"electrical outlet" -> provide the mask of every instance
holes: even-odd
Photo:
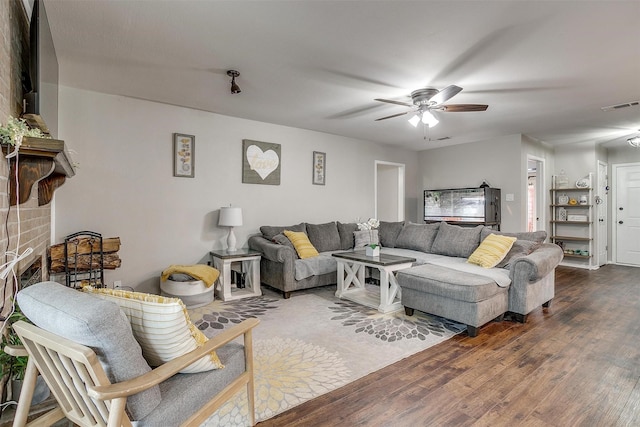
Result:
[[[122,281],[118,280],[113,282],[114,288],[118,288],[122,286]]]

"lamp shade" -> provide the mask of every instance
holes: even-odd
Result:
[[[237,226],[241,226],[243,222],[242,217],[242,209],[238,207],[220,207],[220,212],[219,221],[218,226],[228,226],[232,227]]]

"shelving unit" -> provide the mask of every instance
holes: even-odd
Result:
[[[589,183],[587,187],[556,188],[556,177],[554,176],[551,192],[551,218],[550,222],[551,234],[551,242],[560,245],[564,251],[563,265],[591,269],[597,269],[594,260],[594,251],[596,247],[594,240],[594,220],[593,174],[589,174],[587,179]]]

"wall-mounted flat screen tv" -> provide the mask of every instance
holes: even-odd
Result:
[[[35,0],[31,9],[30,30],[30,56],[29,73],[32,91],[25,95],[24,113],[28,122],[33,123],[28,116],[38,116],[46,125],[49,134],[54,138],[58,138],[58,79],[59,67],[55,48],[44,3],[42,0]],[[29,3],[25,1],[26,6]]]

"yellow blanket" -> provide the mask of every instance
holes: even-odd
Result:
[[[199,265],[172,265],[170,266],[162,272],[161,278],[164,282],[172,273],[181,273],[186,274],[196,279],[203,281],[207,287],[212,286],[221,273],[216,269],[207,265],[197,264]]]

